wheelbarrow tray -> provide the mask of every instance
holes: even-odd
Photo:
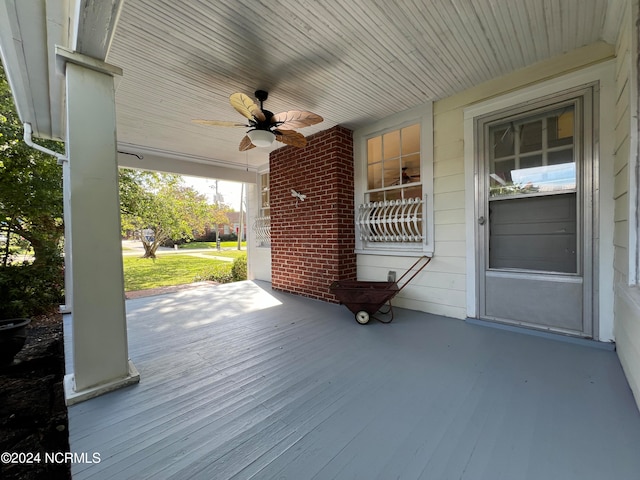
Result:
[[[378,310],[395,296],[400,290],[396,282],[379,282],[348,280],[334,281],[330,286],[330,290],[342,304],[346,306],[352,313],[356,314],[361,311],[365,311],[371,315],[375,314]]]
[[[341,304],[345,305],[355,316],[356,321],[362,325],[368,323],[370,316],[383,323],[390,323],[393,319],[393,311],[391,303],[391,299],[422,271],[431,260],[429,256],[422,256],[396,281],[389,281],[385,282],[375,281],[343,280],[335,281],[329,286],[329,290]],[[378,312],[387,316],[388,320],[384,320],[373,315]],[[386,303],[389,308],[385,311],[380,310]]]

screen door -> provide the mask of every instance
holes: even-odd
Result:
[[[591,298],[592,287],[591,274],[593,259],[592,225],[593,153],[592,111],[593,97],[590,88],[536,107],[528,106],[502,113],[478,122],[479,153],[478,178],[478,241],[480,264],[479,298],[480,314],[485,319],[590,337],[593,330]]]

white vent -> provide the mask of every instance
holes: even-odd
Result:
[[[423,213],[424,201],[419,198],[410,198],[412,199],[392,200],[366,203],[359,205],[357,223],[361,240],[367,242],[398,242],[402,243],[423,242]]]

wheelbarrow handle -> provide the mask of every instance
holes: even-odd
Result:
[[[432,259],[433,258],[425,255],[419,258],[397,281],[396,283],[399,287],[398,291],[401,290],[410,282],[429,264]],[[401,281],[412,272],[412,275],[400,286]],[[425,259],[427,260],[423,264],[416,269],[419,263]]]

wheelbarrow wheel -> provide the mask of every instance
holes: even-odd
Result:
[[[355,317],[356,321],[360,324],[363,325],[367,324],[369,321],[370,317],[369,313],[363,310],[356,312]]]

